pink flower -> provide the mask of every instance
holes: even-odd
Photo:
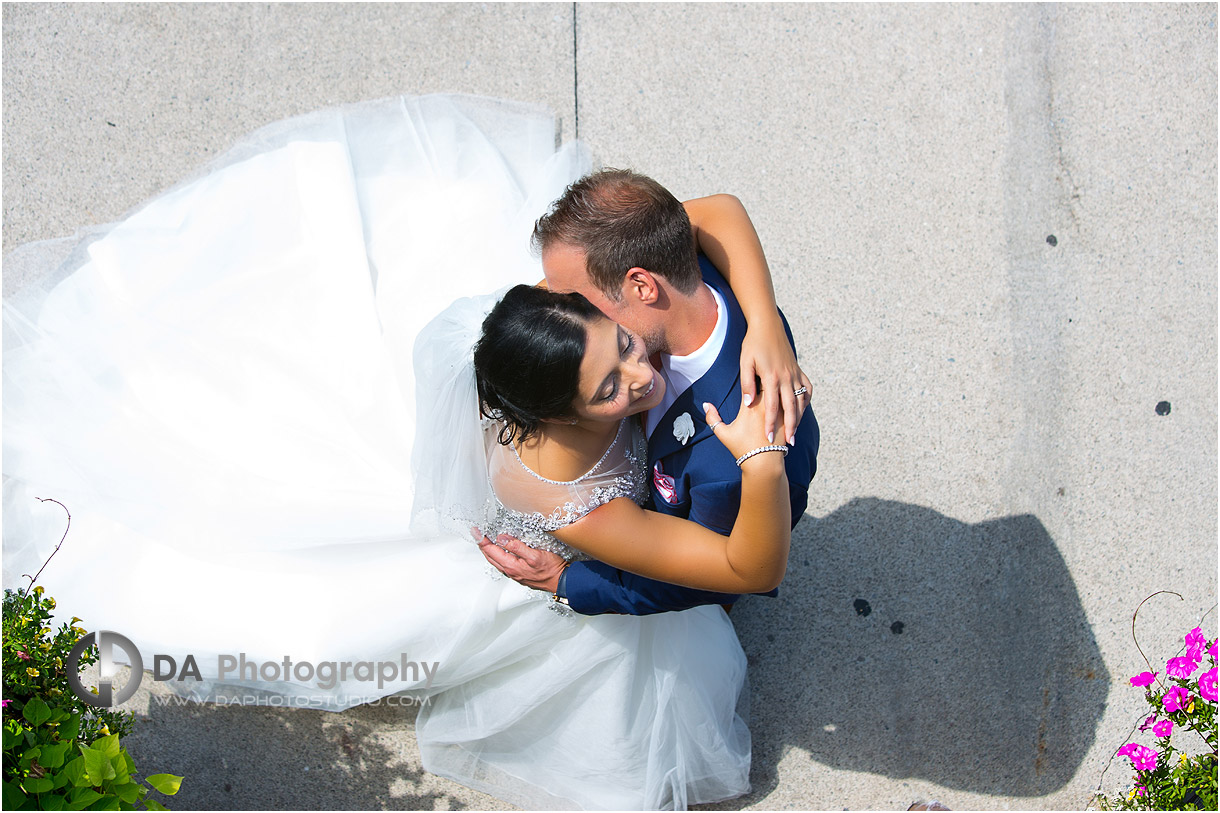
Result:
[[[1141,732],[1146,731],[1151,727],[1156,720],[1157,716],[1155,713],[1146,718],[1140,726],[1139,729]]]
[[[1204,699],[1213,702],[1217,702],[1217,668],[1213,667],[1199,677],[1198,684],[1200,696]]]
[[[1163,738],[1171,736],[1173,728],[1173,722],[1166,719],[1155,724],[1152,729],[1155,736],[1159,738]]]
[[[1166,692],[1163,699],[1165,712],[1174,712],[1184,708],[1189,705],[1190,697],[1189,693],[1185,688],[1178,686],[1174,686]]]
[[[1186,651],[1186,656],[1192,660],[1198,662],[1202,660],[1202,654],[1206,646],[1206,640],[1202,633],[1200,628],[1196,627],[1189,632],[1185,637]]]
[[[1155,680],[1157,672],[1143,672],[1129,679],[1133,686],[1140,687],[1145,687],[1151,685]]]
[[[1136,770],[1143,771],[1154,771],[1157,763],[1157,752],[1143,745],[1135,743],[1129,743],[1117,751],[1119,756],[1128,756]]]
[[[32,658],[23,650],[20,649],[16,651],[17,658],[28,661]]]
[[[1207,651],[1207,652],[1214,661],[1217,657],[1217,642],[1213,641]]]
[[[10,705],[12,701],[8,699],[3,699],[5,700],[0,701],[0,708],[6,708]]]
[[[1188,678],[1199,667],[1199,660],[1193,660],[1188,657],[1176,657],[1170,659],[1166,665],[1166,672],[1169,676],[1179,678]]]

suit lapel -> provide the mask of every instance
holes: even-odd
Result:
[[[707,438],[711,433],[705,420],[702,404],[709,401],[720,411],[723,419],[729,421],[734,420],[739,403],[732,407],[732,414],[725,414],[726,406],[735,390],[740,391],[740,349],[746,330],[744,317],[728,285],[707,259],[700,254],[699,259],[704,281],[716,290],[725,300],[729,320],[725,339],[718,357],[710,369],[675,400],[656,427],[649,443],[649,460],[650,468],[655,461]],[[690,414],[696,433],[683,445],[674,435],[674,424],[683,413]]]

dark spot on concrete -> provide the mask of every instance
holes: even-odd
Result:
[[[767,634],[766,638],[767,638],[768,642],[774,642],[775,638],[773,634]]]
[[[1057,495],[1061,497],[1065,496],[1065,490],[1063,487],[1059,487],[1057,491]]]
[[[1052,234],[1047,237],[1046,241],[1049,245],[1053,247],[1057,246],[1057,240],[1056,236]]]
[[[861,616],[868,616],[872,611],[869,602],[863,599],[857,599],[852,603],[857,614]]]
[[[340,744],[343,751],[349,759],[354,759],[359,750],[359,745],[352,739],[347,730],[340,730]]]
[[[224,787],[224,791],[227,792],[231,792],[231,784],[229,783],[225,783]]]
[[[117,125],[116,126],[113,122],[107,121],[106,123],[110,126],[112,127],[116,127]]]
[[[897,621],[892,624],[890,628],[892,633],[897,635],[902,633],[904,629],[904,623],[900,621]]]
[[[1165,416],[1171,413],[1171,404],[1167,401],[1160,401],[1155,408],[1156,414],[1160,416]]]

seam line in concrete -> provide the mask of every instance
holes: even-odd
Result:
[[[573,60],[573,85],[574,107],[574,122],[575,138],[579,139],[579,94],[578,75],[577,52],[577,2],[572,2],[572,22],[573,38],[572,42]]]

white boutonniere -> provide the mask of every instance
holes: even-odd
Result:
[[[683,445],[695,434],[695,430],[692,418],[690,414],[684,412],[675,420],[673,430],[674,437]]]

